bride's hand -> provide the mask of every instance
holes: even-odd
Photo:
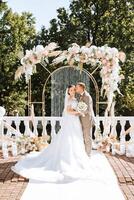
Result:
[[[75,111],[75,115],[78,116],[82,115],[81,114],[80,112]]]
[[[69,113],[76,111],[69,106],[67,108],[67,112],[71,112]]]

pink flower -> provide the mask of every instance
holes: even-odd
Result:
[[[107,68],[111,68],[111,64],[108,60],[105,65]]]
[[[43,56],[48,56],[48,51],[46,50],[45,49],[42,53]]]
[[[101,58],[102,56],[102,55],[101,51],[97,50],[96,52],[96,56],[97,58]]]
[[[35,55],[31,55],[33,56],[29,57],[29,60],[34,64],[38,63],[37,62],[37,56]]]
[[[106,65],[107,61],[105,58],[102,60],[102,64],[105,65]]]
[[[108,73],[108,69],[105,65],[103,68],[104,75],[105,74],[107,74]]]

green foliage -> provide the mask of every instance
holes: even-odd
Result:
[[[125,77],[120,86],[123,97],[118,98],[119,96],[118,94],[117,97],[116,114],[119,115],[131,115],[134,107],[133,103],[134,95],[132,87],[133,74],[132,51],[132,41],[134,41],[133,26],[133,20],[134,22],[133,13],[133,5],[132,0],[117,0],[119,1],[111,0],[73,0],[70,4],[70,9],[69,11],[64,8],[59,8],[57,11],[57,18],[50,21],[50,28],[47,30],[43,27],[41,31],[38,35],[39,40],[38,41],[44,44],[53,41],[57,42],[62,49],[68,48],[69,44],[76,42],[80,45],[85,45],[89,40],[93,44],[99,46],[106,44],[112,47],[115,47],[125,52],[127,57],[127,61],[122,67],[122,72]],[[94,76],[97,81],[100,89],[101,85],[101,79],[98,70]],[[93,66],[85,66],[86,69],[91,72],[93,71]],[[101,105],[101,114],[104,110],[103,105]],[[104,100],[101,96],[101,100],[105,101]]]
[[[16,115],[14,114],[19,113],[19,115],[25,115],[26,101],[25,99],[27,95],[27,94],[26,90],[25,92],[21,91],[21,93],[19,90],[19,94],[18,96],[18,91],[14,91],[13,93],[12,91],[8,94],[10,95],[5,97],[6,106],[8,109],[7,115]]]
[[[24,114],[25,110],[24,109],[26,105],[27,87],[24,80],[23,81],[15,82],[14,78],[15,72],[17,68],[20,63],[20,59],[18,56],[19,52],[25,50],[28,46],[30,49],[30,44],[31,44],[35,36],[35,29],[34,27],[35,21],[31,14],[29,13],[23,13],[20,15],[16,13],[13,13],[11,9],[9,9],[5,3],[1,3],[0,6],[0,41],[0,76],[0,105],[5,106],[7,113],[13,113],[13,110],[18,110],[19,114]]]
[[[70,44],[75,42],[81,45],[85,45],[89,40],[93,44],[99,46],[106,44],[112,47],[115,47],[125,52],[127,57],[126,63],[122,67],[122,73],[124,74],[125,78],[120,85],[120,89],[123,96],[117,95],[116,102],[116,115],[131,115],[134,108],[134,90],[133,86],[134,78],[133,62],[132,61],[133,55],[132,50],[133,52],[132,45],[134,40],[133,27],[134,20],[133,11],[133,0],[127,0],[73,0],[70,4],[70,9],[60,8],[57,11],[57,18],[50,20],[50,29],[47,29],[43,26],[40,32],[37,35],[34,28],[35,20],[31,13],[22,13],[21,15],[14,13],[8,7],[6,3],[1,3],[0,6],[0,69],[0,105],[4,105],[6,108],[8,113],[15,109],[19,110],[19,114],[23,114],[27,99],[27,86],[24,79],[17,82],[14,81],[14,75],[17,68],[20,64],[20,59],[17,54],[21,51],[25,52],[26,49],[31,49],[34,45],[41,44],[44,46],[50,42],[57,42],[62,49],[68,48]],[[40,65],[37,65],[37,73],[32,78],[32,101],[41,101],[42,95],[42,89],[48,74]],[[50,82],[45,93],[46,97],[46,107],[47,115],[50,115],[50,91]],[[98,69],[94,75],[100,89],[101,85],[101,80]],[[94,66],[83,66],[90,72],[94,71]],[[50,71],[52,71],[61,65],[54,66],[47,66]],[[104,112],[105,105],[101,105],[100,115]],[[36,112],[40,115],[39,108],[35,108]],[[100,100],[104,101],[103,96]]]

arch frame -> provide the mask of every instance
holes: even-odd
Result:
[[[89,80],[91,80],[94,86],[96,95],[96,115],[99,115],[99,90],[98,85],[93,75],[91,75],[95,72],[91,73],[90,73],[85,69],[83,67],[82,72],[84,72],[89,78]],[[45,114],[45,95],[44,95],[46,90],[46,86],[49,80],[54,74],[55,73],[61,70],[66,68],[66,69],[71,67],[69,66],[63,66],[61,67],[60,67],[54,70],[53,72],[49,73],[49,74],[44,84],[42,94],[42,116],[45,116],[46,112]]]

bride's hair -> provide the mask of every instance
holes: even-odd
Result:
[[[68,93],[68,95],[70,95],[69,90],[70,88],[76,86],[74,85],[70,85],[67,87]]]

